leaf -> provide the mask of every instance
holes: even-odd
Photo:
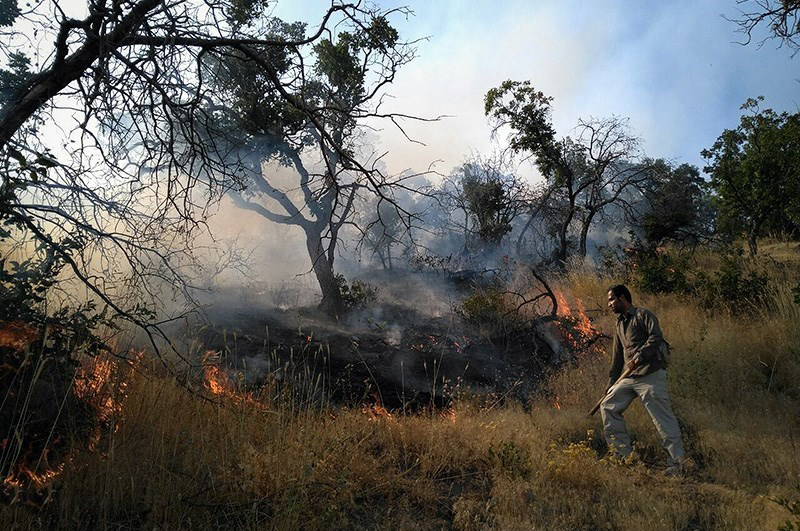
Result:
[[[25,158],[22,153],[11,146],[8,146],[8,151],[11,157],[17,160],[18,162],[23,168],[27,166],[27,162]]]

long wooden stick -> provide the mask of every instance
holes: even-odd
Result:
[[[590,417],[594,415],[599,409],[602,403],[608,395],[608,391],[621,380],[629,376],[633,369],[627,368],[614,383],[606,389],[606,394],[597,402],[588,415]]]

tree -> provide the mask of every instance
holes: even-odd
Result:
[[[652,181],[645,191],[645,195],[649,209],[641,218],[640,223],[647,241],[654,245],[659,245],[667,241],[671,241],[688,244],[696,244],[709,236],[712,229],[712,216],[707,194],[705,192],[705,182],[701,176],[697,167],[685,163],[675,167],[663,160],[656,160],[651,163]]]
[[[501,156],[485,158],[478,155],[474,155],[451,173],[444,181],[437,195],[440,204],[448,214],[448,229],[455,229],[463,239],[464,254],[475,250],[482,252],[495,250],[500,246],[504,237],[511,232],[513,222],[524,208],[528,190],[522,181],[516,176],[507,163]]]
[[[563,266],[577,241],[578,254],[584,258],[587,253],[587,238],[593,223],[600,219],[610,205],[627,206],[627,194],[641,187],[648,178],[647,166],[639,162],[639,140],[629,132],[627,121],[619,118],[580,120],[575,140],[569,137],[558,140],[551,122],[550,98],[532,87],[528,81],[518,82],[509,80],[488,91],[485,97],[485,113],[493,121],[495,135],[502,128],[509,128],[509,148],[515,153],[524,153],[531,157],[550,187],[539,196],[542,204],[531,209],[533,214],[550,211],[556,243],[548,262]],[[533,223],[533,215],[521,236]]]
[[[738,127],[723,131],[712,147],[702,151],[702,156],[709,162],[705,169],[711,178],[710,186],[716,194],[716,200],[719,211],[718,223],[720,230],[735,235],[744,234],[752,256],[757,254],[757,239],[772,231],[797,235],[800,228],[800,114],[777,113],[771,109],[760,110],[758,101],[763,101],[763,96],[756,99],[748,99],[740,108],[745,111]]]
[[[265,90],[264,108],[280,129],[310,133],[328,158],[337,157],[337,166],[362,176],[364,185],[380,195],[386,183],[377,168],[364,166],[335,133],[354,107],[331,110],[330,99],[306,96],[315,92],[305,57],[332,27],[371,38],[383,15],[358,4],[333,4],[322,17],[318,29],[307,34],[302,24],[288,25],[264,13],[266,2],[125,0],[111,4],[103,0],[88,2],[84,19],[70,18],[56,1],[39,3],[24,12],[7,0],[0,7],[0,24],[4,24],[2,51],[9,60],[0,75],[0,152],[4,169],[0,210],[4,223],[14,227],[20,238],[31,238],[57,255],[90,292],[118,315],[144,328],[150,336],[161,335],[159,325],[175,315],[155,318],[154,309],[175,298],[190,298],[195,285],[186,277],[187,267],[198,265],[191,238],[206,227],[211,205],[230,190],[239,190],[246,183],[250,166],[229,151],[228,128],[211,102],[221,62],[236,61],[252,66]],[[14,28],[26,26],[37,32],[38,39],[52,46],[38,51],[45,60],[34,69],[24,51],[29,35]],[[397,51],[393,43],[385,40],[372,46],[373,64],[390,64]],[[340,171],[327,172],[328,186],[337,187]]]
[[[777,38],[782,46],[786,46],[793,50],[793,55],[800,51],[800,0],[738,0],[739,6],[754,6],[741,11],[740,17],[732,20],[739,26],[739,31],[745,35],[745,44],[752,42],[753,34],[758,28],[766,23],[773,38]],[[759,45],[763,44],[766,39],[759,41]]]
[[[398,45],[398,34],[383,17],[374,17],[369,26],[338,34],[335,39],[323,38],[313,48],[314,69],[306,75],[303,98],[323,111],[318,115],[334,143],[346,152],[347,158],[324,140],[307,116],[276,100],[268,81],[258,76],[258,65],[228,59],[219,65],[221,73],[216,97],[211,105],[229,126],[227,142],[248,161],[247,186],[230,192],[237,206],[256,212],[272,222],[298,226],[304,231],[312,268],[322,292],[321,308],[333,316],[338,315],[345,309],[334,269],[336,247],[342,227],[353,220],[354,209],[359,193],[369,188],[371,178],[381,189],[393,186],[378,172],[369,175],[359,171],[350,161],[360,151],[363,134],[359,126],[359,119],[373,114],[370,106],[378,93],[378,89],[393,78],[397,69],[414,57],[413,49]],[[293,176],[281,187],[275,174],[276,167],[291,168]],[[397,206],[381,191],[382,204]],[[225,106],[225,101],[233,101],[233,106]],[[292,32],[291,26],[282,31]]]

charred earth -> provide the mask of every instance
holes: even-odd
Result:
[[[444,407],[460,393],[484,395],[502,400],[517,399],[524,402],[550,370],[570,359],[570,350],[562,344],[558,322],[549,319],[516,320],[490,326],[464,322],[455,311],[441,316],[432,316],[398,305],[380,303],[337,322],[327,319],[314,309],[248,311],[230,308],[217,312],[212,325],[202,329],[194,335],[210,359],[226,372],[228,378],[253,390],[271,383],[312,386],[317,398],[349,405],[376,402],[389,409],[416,409],[429,406]]]

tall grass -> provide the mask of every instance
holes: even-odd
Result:
[[[674,350],[669,370],[672,400],[682,425],[688,451],[700,466],[689,478],[666,478],[661,472],[665,456],[649,417],[636,402],[625,416],[643,462],[632,464],[607,458],[598,417],[588,418],[586,413],[605,388],[609,361],[604,353],[580,356],[577,363],[554,374],[528,410],[514,404],[499,406],[469,396],[458,401],[452,412],[376,416],[373,411],[332,407],[298,407],[294,400],[271,400],[268,406],[224,397],[213,401],[192,393],[155,367],[143,369],[130,380],[121,420],[97,448],[78,448],[55,483],[52,501],[39,510],[18,506],[0,506],[0,520],[10,529],[229,529],[233,530],[296,529],[777,529],[790,515],[770,498],[795,495],[792,488],[800,479],[800,339],[800,313],[787,284],[773,285],[773,306],[757,315],[742,317],[723,312],[707,313],[689,297],[635,295],[635,303],[653,310]],[[577,269],[562,280],[563,287],[583,302],[599,330],[610,333],[614,317],[603,311],[610,279]]]

